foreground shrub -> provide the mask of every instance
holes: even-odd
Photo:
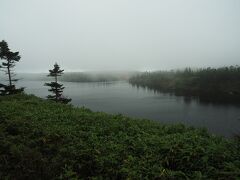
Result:
[[[153,178],[166,179],[236,179],[240,177],[240,158],[239,143],[210,135],[203,129],[197,129],[180,125],[164,125],[156,122],[145,120],[133,119],[120,115],[110,115],[100,112],[96,113],[84,108],[75,108],[69,105],[65,105],[43,100],[33,96],[21,95],[15,95],[0,98],[0,179],[78,179],[82,178],[86,179],[90,178],[105,179],[155,179]]]

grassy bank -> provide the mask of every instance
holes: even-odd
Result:
[[[129,118],[121,115],[109,115],[105,113],[96,113],[84,108],[76,108],[69,106],[43,100],[34,96],[22,95],[14,95],[16,96],[0,97],[0,179],[50,179],[93,178],[104,179],[108,178],[117,179],[151,179],[155,178],[166,179],[178,178],[179,179],[196,178],[211,179],[236,179],[240,177],[240,157],[239,144],[235,142],[218,137],[211,136],[205,130],[186,127],[182,125],[164,125],[152,121]]]
[[[132,77],[129,81],[134,85],[145,87],[162,92],[174,93],[175,95],[192,96],[198,97],[201,101],[233,102],[240,103],[240,81],[239,83],[240,75],[240,66],[229,66],[231,67],[216,68],[209,68],[193,70],[188,68],[182,71],[164,71],[150,72],[142,73],[138,75]]]

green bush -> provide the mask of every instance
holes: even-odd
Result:
[[[203,129],[197,129],[179,124],[175,125],[166,125],[147,120],[135,119],[130,118],[120,115],[110,115],[100,112],[94,112],[85,108],[76,108],[69,105],[64,105],[40,99],[34,96],[22,95],[14,95],[12,96],[0,97],[0,179],[115,179],[152,179],[156,178],[163,179],[236,179],[240,177],[240,157],[239,144],[231,140],[227,140],[223,138],[210,135]]]

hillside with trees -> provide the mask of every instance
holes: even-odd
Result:
[[[137,75],[130,78],[129,82],[133,85],[145,87],[162,92],[171,93],[177,95],[188,96],[192,96],[200,98],[200,100],[212,101],[233,102],[240,102],[240,66],[229,66],[231,67],[213,68],[206,68],[194,70],[187,68],[181,72],[181,70],[175,71],[163,71],[149,72],[141,73]]]

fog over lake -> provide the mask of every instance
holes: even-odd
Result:
[[[148,179],[239,179],[240,175],[240,6],[240,0],[0,0],[0,175],[0,179]]]
[[[189,67],[205,67],[209,66],[214,67],[239,64],[240,54],[240,23],[239,19],[240,15],[240,0],[134,0],[71,0],[67,1],[63,0],[43,0],[39,1],[31,0],[0,0],[0,14],[1,30],[0,39],[5,39],[9,44],[12,50],[19,51],[22,58],[16,69],[19,72],[46,72],[57,61],[66,71],[107,70],[158,70],[173,69]]]

